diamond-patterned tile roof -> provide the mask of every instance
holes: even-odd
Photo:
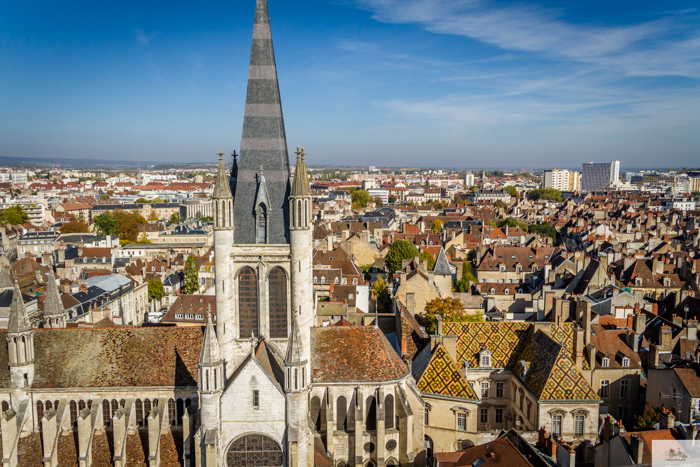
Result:
[[[418,382],[418,388],[424,393],[474,400],[479,400],[472,387],[459,372],[453,360],[445,349],[441,343],[435,349],[428,364]]]
[[[486,323],[444,323],[443,328],[444,335],[458,335],[456,366],[461,366],[467,360],[471,368],[478,368],[478,353],[485,348],[492,353],[492,368],[509,368],[522,381],[519,362],[526,361],[530,366],[523,384],[540,400],[598,400],[598,396],[577,369],[571,357],[573,350],[573,323],[566,323],[562,326],[552,326],[550,335],[541,330],[536,332],[534,325],[527,323],[490,322]]]

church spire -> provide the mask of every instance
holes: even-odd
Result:
[[[289,162],[286,138],[272,37],[267,4],[267,0],[257,0],[256,7],[245,110],[237,181],[235,189],[234,222],[236,228],[234,235],[234,244],[256,244],[258,207],[255,203],[258,189],[258,175],[260,167],[264,167],[269,201],[267,208],[267,243],[282,244],[289,244],[289,232],[288,221],[289,215],[287,199],[289,195]]]

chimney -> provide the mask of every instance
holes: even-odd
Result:
[[[672,329],[664,324],[659,330],[658,346],[665,350],[671,350],[672,338]]]
[[[652,308],[651,313],[655,315],[658,315],[658,303],[652,303]]]
[[[657,368],[659,365],[659,351],[658,347],[654,344],[650,344],[649,349],[649,354],[647,358],[647,365],[652,368]]]
[[[591,368],[595,368],[596,356],[597,351],[596,347],[591,344],[590,344],[586,346],[588,357]]]
[[[540,449],[544,448],[545,444],[546,444],[546,440],[548,437],[545,427],[544,426],[539,429],[538,434],[538,441],[537,445]]]
[[[434,285],[434,275],[433,271],[429,271],[428,274],[428,280],[429,286],[433,287]],[[443,293],[445,293],[444,290]]]
[[[644,333],[646,326],[646,315],[640,312],[635,314],[633,320],[633,329],[635,333],[640,335]]]
[[[632,457],[635,464],[642,464],[644,442],[642,438],[637,434],[632,434],[630,440],[630,452]]]
[[[697,329],[698,321],[694,320],[688,320],[686,329],[687,337],[688,340],[693,341],[697,340]]]
[[[415,313],[415,295],[412,291],[411,293],[406,293],[406,308],[409,313],[413,316]]]
[[[611,420],[610,415],[606,416],[604,420],[603,437],[604,439],[609,441],[611,437]]]
[[[628,332],[627,335],[628,346],[632,349],[635,353],[639,351],[639,335],[633,332]]]
[[[584,330],[585,336],[585,345],[590,344],[591,322],[591,303],[587,301],[583,301],[583,305],[584,307],[582,319],[583,323],[582,324]]]
[[[574,361],[578,369],[581,370],[583,369],[583,361],[584,335],[584,330],[578,325],[574,330]]]
[[[664,407],[663,406],[661,410],[660,421],[660,429],[669,429],[675,427],[675,417],[672,412]]]

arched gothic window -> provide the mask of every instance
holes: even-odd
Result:
[[[239,323],[240,338],[247,338],[251,336],[259,336],[259,316],[258,293],[258,281],[256,271],[249,267],[244,267],[238,275],[239,289]]]
[[[287,338],[287,276],[284,270],[280,267],[275,267],[271,272],[268,279],[269,287],[269,319],[270,337],[275,338]]]
[[[302,227],[302,217],[301,200],[297,200],[297,227]]]
[[[234,441],[229,447],[226,454],[226,467],[233,467],[263,466],[267,467],[281,467],[283,464],[283,454],[280,445],[273,439],[264,435],[246,435]]]
[[[388,394],[385,398],[385,428],[389,429],[391,428],[395,428],[394,423],[395,422],[394,417],[394,398],[392,394]]]
[[[257,221],[257,244],[267,244],[267,210],[265,204],[261,204],[258,206]]]
[[[376,400],[374,396],[369,396],[366,401],[367,408],[366,425],[366,431],[372,431],[376,430],[376,423],[377,411],[376,413],[377,405]]]
[[[347,402],[345,396],[340,396],[337,400],[336,404],[337,406],[337,430],[342,431],[347,431]]]

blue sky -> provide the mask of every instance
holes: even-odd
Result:
[[[578,167],[582,162],[620,159],[624,167],[700,166],[700,14],[697,1],[545,1],[537,3],[471,0],[268,0],[289,146],[305,145],[310,164],[460,167]],[[154,2],[149,0],[112,2],[74,1],[0,0],[0,156],[101,158],[182,162],[214,160],[220,146],[228,153],[239,148],[255,0]]]

